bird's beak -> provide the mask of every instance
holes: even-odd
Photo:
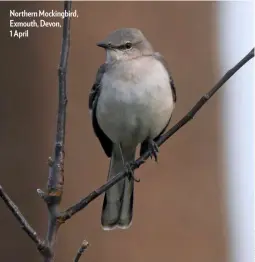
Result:
[[[98,42],[96,45],[99,47],[106,49],[110,47],[104,42]]]

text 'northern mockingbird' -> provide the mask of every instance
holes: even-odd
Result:
[[[129,163],[135,159],[136,146],[141,143],[140,155],[150,148],[151,154],[157,161],[157,146],[154,141],[164,132],[168,125],[176,102],[176,93],[173,81],[162,56],[154,51],[151,45],[139,29],[132,28],[124,28],[115,31],[108,35],[106,39],[96,44],[106,50],[106,61],[99,69],[89,97],[89,105],[92,115],[92,122],[94,131],[100,142],[107,156],[111,158],[108,179],[113,177],[127,167]],[[128,228],[131,224],[133,212],[134,184],[134,179],[129,175],[108,190],[105,194],[102,211],[101,222],[104,230],[113,229],[117,227],[123,229]]]

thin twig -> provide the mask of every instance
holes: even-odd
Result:
[[[77,253],[75,257],[74,262],[78,262],[85,250],[88,248],[89,244],[85,239],[82,243],[82,244]]]
[[[0,185],[0,196],[3,200],[6,205],[11,212],[16,218],[21,226],[21,227],[35,244],[36,244],[38,250],[43,254],[45,254],[49,252],[49,251],[43,240],[41,240],[36,232],[30,225],[22,214],[19,209],[8,195],[3,189]]]
[[[157,142],[159,146],[161,145],[168,139],[177,132],[177,131],[191,120],[193,119],[196,114],[203,106],[230,78],[250,60],[254,57],[254,47],[249,53],[232,68],[225,73],[223,77],[219,80],[211,90],[202,97],[201,98],[195,105],[179,122],[166,133],[162,136],[161,136]]]
[[[254,57],[254,47],[244,58],[225,74],[215,86],[199,100],[191,110],[175,125],[167,132],[159,138],[157,142],[158,146],[160,146],[193,118],[195,115],[202,107],[223,85],[226,82],[245,64]],[[84,208],[91,202],[98,197],[115,184],[129,174],[126,169],[111,179],[106,183],[72,206],[70,207],[64,212],[60,215],[60,219],[64,222],[69,219],[78,212]],[[131,169],[134,170],[138,168],[149,158],[150,152],[148,151],[135,161],[136,162],[131,163]]]
[[[56,236],[61,222],[62,221],[58,220],[59,214],[59,207],[63,193],[64,179],[64,161],[65,153],[64,155],[65,136],[66,114],[67,97],[66,94],[66,77],[68,56],[69,52],[70,40],[70,18],[65,16],[63,23],[62,47],[61,52],[60,63],[58,71],[59,85],[59,98],[58,107],[57,126],[55,147],[54,156],[49,163],[49,172],[47,188],[47,192],[43,192],[43,191],[39,189],[38,192],[43,199],[46,203],[48,208],[48,227],[46,239],[46,244],[51,251],[48,256],[45,256],[45,262],[50,262],[54,260],[54,247],[56,240]],[[64,10],[68,13],[71,9],[71,1],[64,1]]]

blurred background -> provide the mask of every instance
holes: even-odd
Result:
[[[251,218],[253,185],[252,181],[254,152],[254,129],[252,125],[254,118],[252,103],[254,96],[251,90],[254,85],[250,63],[238,72],[228,84],[228,91],[220,90],[189,124],[183,128],[160,148],[159,164],[149,161],[136,172],[141,181],[136,187],[133,225],[129,230],[105,232],[101,229],[100,220],[102,196],[69,221],[60,229],[57,242],[56,261],[67,262],[73,259],[83,239],[87,239],[91,245],[80,261],[101,262],[115,261],[130,262],[140,261],[209,262],[251,262],[252,238]],[[246,36],[252,35],[251,14],[251,3],[247,2],[90,2],[73,2],[73,9],[77,10],[79,17],[71,20],[71,42],[67,80],[68,86],[65,175],[65,187],[62,208],[67,207],[86,195],[106,181],[109,162],[93,132],[88,111],[88,96],[98,67],[105,59],[104,51],[94,45],[111,31],[121,27],[136,27],[142,30],[156,49],[164,55],[169,64],[177,89],[177,105],[171,122],[172,126],[191,108],[198,99],[210,89],[224,73],[250,51],[253,45],[252,40]],[[63,2],[0,2],[1,53],[0,68],[1,81],[0,112],[0,183],[9,194],[38,233],[44,237],[47,224],[47,210],[42,200],[37,196],[36,188],[45,188],[48,174],[47,160],[53,150],[55,136],[58,82],[57,73],[61,44],[62,29],[56,28],[29,29],[29,38],[18,40],[9,38],[9,9],[33,11],[41,9],[63,11]],[[13,216],[0,200],[0,261],[41,261],[34,245],[21,229]],[[237,230],[236,224],[246,226]],[[60,21],[60,19],[49,19],[46,21]],[[243,15],[238,14],[239,10],[244,10]],[[237,91],[232,94],[232,86]],[[245,252],[245,260],[241,259]],[[237,12],[231,12],[233,7]]]

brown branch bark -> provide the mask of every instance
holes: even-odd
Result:
[[[65,135],[66,113],[67,96],[66,95],[66,79],[67,65],[70,42],[70,18],[66,16],[63,20],[63,27],[62,44],[59,69],[58,68],[59,87],[58,85],[59,93],[56,139],[55,145],[54,156],[53,158],[49,158],[49,173],[46,193],[39,188],[37,191],[41,198],[46,202],[48,209],[48,227],[45,241],[41,240],[38,236],[35,230],[31,227],[18,208],[10,198],[4,191],[0,185],[0,196],[18,221],[23,229],[37,246],[39,251],[43,257],[45,262],[50,262],[54,261],[54,247],[58,230],[62,222],[58,219],[60,214],[59,207],[63,193],[64,179],[64,155]],[[64,1],[64,10],[67,12],[71,11],[71,1]]]
[[[51,252],[44,256],[44,262],[50,262],[54,261],[54,248],[56,240],[57,233],[60,226],[62,222],[58,219],[60,214],[59,207],[63,194],[64,180],[64,161],[65,153],[64,149],[65,143],[66,110],[67,101],[66,88],[66,76],[70,42],[70,17],[65,17],[63,21],[63,25],[62,46],[61,50],[60,63],[58,71],[59,85],[59,98],[58,105],[57,126],[55,148],[54,153],[54,157],[49,159],[49,173],[46,193],[39,189],[38,192],[43,199],[46,203],[48,208],[48,228],[45,242],[47,246]],[[64,10],[67,12],[71,11],[71,1],[64,1]]]
[[[185,125],[191,120],[193,119],[196,114],[202,107],[223,85],[225,83],[244,65],[251,59],[254,57],[254,47],[245,57],[226,73],[212,89],[202,97],[199,100],[191,110],[175,125],[167,132],[160,137],[157,142],[157,145],[160,146],[164,143],[181,128]],[[108,181],[108,182],[92,192],[89,195],[82,199],[77,203],[70,207],[64,212],[61,215],[61,220],[64,222],[80,211],[84,208],[91,202],[98,197],[115,184],[126,176],[128,175],[128,170],[124,170]],[[135,161],[131,165],[131,169],[134,170],[140,167],[148,159],[149,155],[149,151],[145,153]]]
[[[22,214],[19,209],[8,195],[0,185],[0,197],[1,197],[8,208],[18,221],[19,222],[21,227],[35,244],[36,244],[38,250],[43,254],[45,254],[49,252],[49,251],[43,240],[41,239],[40,238],[36,232],[31,226]]]
[[[89,244],[85,239],[82,243],[82,244],[77,253],[74,259],[74,262],[78,262],[80,259],[85,250],[88,248]]]

